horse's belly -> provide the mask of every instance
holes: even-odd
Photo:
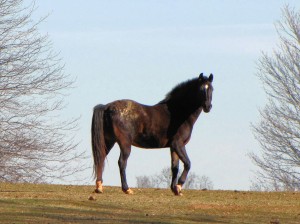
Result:
[[[137,147],[150,149],[158,148],[162,148],[166,147],[167,143],[167,139],[158,138],[155,136],[150,135],[146,135],[140,134],[134,140],[132,144]]]

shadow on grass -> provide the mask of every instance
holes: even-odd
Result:
[[[5,223],[62,223],[138,223],[168,224],[175,223],[226,223],[214,217],[196,214],[190,215],[182,216],[165,214],[163,215],[159,215],[147,214],[147,211],[127,208],[121,205],[106,204],[99,202],[79,201],[55,200],[38,200],[33,199],[19,200],[4,200],[0,200],[0,207],[2,208],[8,207],[10,209],[0,211],[0,222]]]

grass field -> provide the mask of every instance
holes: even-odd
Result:
[[[269,223],[271,224],[300,223],[300,192],[271,192],[273,193],[259,192],[219,191],[207,191],[185,190],[183,197],[173,196],[170,190],[164,189],[134,189],[134,195],[126,195],[121,192],[120,188],[116,187],[105,187],[105,194],[92,194],[93,186],[40,185],[28,184],[14,184],[0,183],[0,223]],[[93,196],[96,200],[89,200],[89,196]]]

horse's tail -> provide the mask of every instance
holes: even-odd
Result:
[[[103,171],[105,159],[107,155],[104,134],[103,122],[104,120],[103,118],[105,109],[105,105],[97,105],[94,109],[93,113],[92,122],[91,133],[92,143],[92,147],[94,162],[94,173],[95,177],[96,177],[99,170],[97,169],[101,169],[101,173]]]

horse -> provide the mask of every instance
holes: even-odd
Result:
[[[191,137],[193,127],[202,110],[206,113],[210,112],[212,107],[213,79],[213,73],[208,78],[201,73],[198,77],[186,81],[179,84],[170,91],[163,100],[152,106],[140,104],[132,100],[118,100],[104,105],[100,104],[94,107],[91,131],[93,157],[94,159],[94,172],[96,180],[96,193],[103,193],[103,181],[102,177],[105,159],[116,142],[119,146],[120,150],[120,154],[118,162],[121,180],[122,191],[126,194],[133,194],[133,192],[128,186],[126,178],[126,171],[127,161],[130,155],[132,145],[138,147],[151,149],[169,147],[171,156],[171,169],[172,173],[171,190],[176,195],[182,196],[182,187],[184,184],[191,166],[191,163],[186,150],[185,146],[189,141]],[[177,177],[179,170],[179,159],[184,165],[184,169],[177,183]]]

